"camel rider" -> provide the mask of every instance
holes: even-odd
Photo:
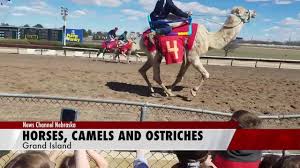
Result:
[[[118,29],[116,26],[115,28],[109,31],[108,33],[108,37],[110,41],[114,41],[115,40],[117,36],[116,33],[118,30]]]
[[[125,32],[119,36],[118,39],[120,43],[120,45],[123,45],[128,42],[127,36],[128,32],[127,31],[123,31]]]
[[[158,0],[155,7],[154,11],[150,14],[151,21],[155,21],[167,19],[168,15],[171,13],[179,17],[185,18],[189,18],[190,15],[191,17],[191,12],[184,12],[175,5],[172,0]],[[155,32],[150,33],[149,36],[150,39],[153,43],[153,38],[156,33],[159,34],[165,35],[169,34],[172,30],[172,28],[169,24],[165,23],[161,23],[157,24],[153,24],[153,28],[155,29]]]

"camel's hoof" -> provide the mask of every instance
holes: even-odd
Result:
[[[197,91],[196,91],[193,89],[190,90],[192,96],[195,97],[197,96]]]
[[[176,95],[172,93],[172,92],[169,88],[167,93],[166,91],[165,93],[167,97],[176,97]]]
[[[160,94],[156,93],[152,92],[154,93],[150,93],[150,96],[156,98],[162,98],[162,96]]]
[[[188,97],[187,96],[184,100],[188,102],[191,102],[192,100],[192,98]]]

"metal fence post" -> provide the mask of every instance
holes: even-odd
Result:
[[[279,66],[279,70],[280,68],[281,70],[282,62],[280,62]]]
[[[147,112],[148,108],[147,104],[144,104],[141,108],[140,118],[140,122],[141,122],[145,121],[145,116]]]

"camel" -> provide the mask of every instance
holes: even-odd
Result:
[[[198,29],[196,33],[196,37],[193,46],[191,50],[186,50],[185,57],[178,74],[176,79],[172,85],[167,88],[162,81],[160,75],[160,66],[162,58],[162,54],[156,50],[150,53],[145,47],[142,37],[137,43],[138,47],[134,46],[135,50],[139,49],[145,52],[147,56],[147,60],[143,66],[139,70],[139,72],[147,83],[151,96],[155,96],[155,93],[151,83],[148,78],[146,72],[153,66],[153,80],[157,82],[164,91],[166,95],[171,97],[175,96],[172,92],[176,85],[182,81],[185,74],[191,64],[201,74],[202,78],[198,85],[194,86],[190,91],[192,96],[194,97],[197,95],[197,91],[201,88],[205,80],[209,79],[210,74],[209,74],[200,61],[200,57],[204,55],[211,49],[222,49],[233,40],[235,39],[241,30],[244,24],[250,22],[251,18],[255,18],[257,12],[250,10],[248,10],[242,7],[234,7],[231,12],[226,21],[222,27],[218,32],[210,32],[202,25],[198,25]]]

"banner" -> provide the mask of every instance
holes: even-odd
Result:
[[[82,43],[83,41],[83,29],[66,29],[66,41],[69,42],[73,42]]]
[[[300,130],[249,130],[235,129],[235,123],[227,122],[207,122],[202,123],[186,122],[164,122],[160,123],[152,122],[147,123],[131,122],[79,122],[75,123],[51,122],[0,122],[0,150],[69,150],[90,149],[113,150],[135,150],[140,149],[163,150],[209,150],[213,151],[220,150],[300,150]]]

